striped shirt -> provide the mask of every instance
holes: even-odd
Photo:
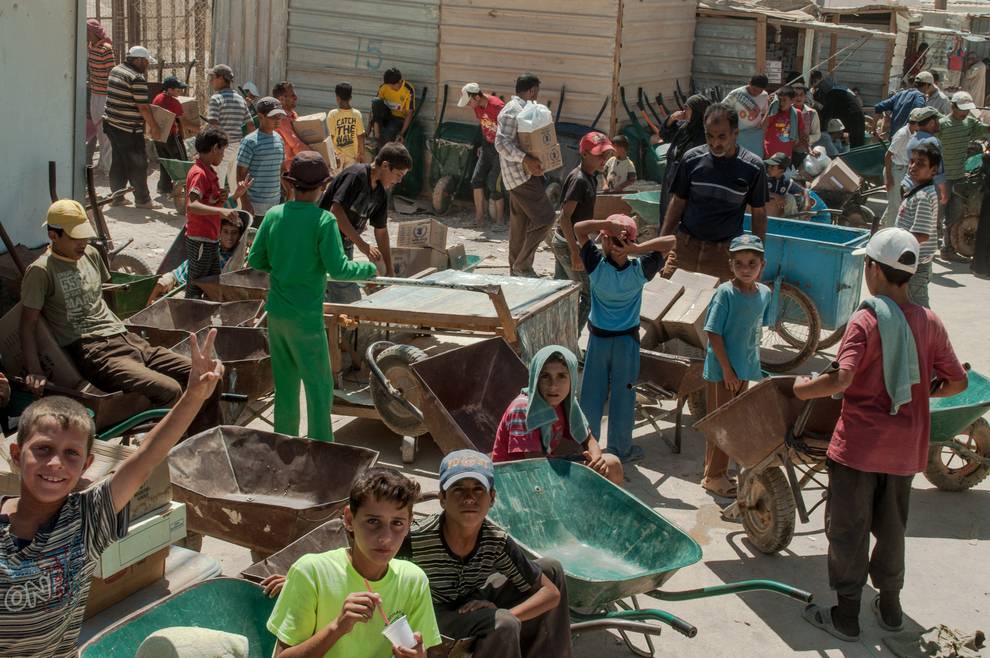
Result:
[[[534,589],[541,580],[541,569],[527,557],[511,537],[486,519],[481,528],[475,549],[465,560],[455,555],[447,547],[442,533],[443,513],[425,519],[413,529],[405,541],[397,557],[411,560],[425,572],[429,580],[432,597],[435,604],[459,605],[473,599],[479,598],[480,591],[490,576],[496,573],[503,575],[514,587],[524,594]]]
[[[85,491],[70,494],[56,516],[40,528],[29,543],[11,534],[9,517],[0,514],[0,602],[3,622],[0,626],[0,656],[58,657],[74,656],[92,576],[100,556],[110,544],[126,535],[128,524],[127,507],[119,514],[115,514],[109,478]]]
[[[921,264],[933,262],[938,241],[937,236],[937,221],[939,204],[938,195],[934,184],[929,182],[909,192],[900,205],[895,226],[913,233],[928,235],[928,239],[920,243],[919,256]]]
[[[257,130],[243,138],[238,149],[237,162],[238,167],[246,167],[253,180],[252,186],[247,193],[252,202],[264,204],[278,203],[280,199],[280,177],[282,164],[284,157],[284,143],[281,136],[277,132],[267,133]]]
[[[227,134],[230,143],[239,142],[242,138],[242,125],[251,118],[247,103],[243,97],[228,87],[211,96],[208,106],[207,119],[210,123],[217,123]]]
[[[114,52],[110,40],[105,40],[94,44],[89,42],[88,47],[87,74],[88,78],[88,88],[92,94],[106,95],[108,91],[108,75],[115,65]]]
[[[503,181],[507,190],[513,189],[527,182],[531,176],[522,164],[527,154],[519,147],[517,116],[527,103],[517,96],[513,96],[499,114],[494,145],[499,154]]]
[[[104,118],[107,123],[123,131],[135,133],[144,133],[145,120],[138,110],[138,105],[149,103],[147,82],[144,75],[125,62],[111,69],[108,79],[108,92]]]
[[[970,141],[981,138],[987,134],[987,127],[971,115],[959,120],[950,115],[940,120],[938,135],[941,141],[945,179],[952,181],[959,180],[965,177],[965,165]]]

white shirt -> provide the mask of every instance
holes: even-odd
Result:
[[[740,130],[761,128],[768,111],[769,99],[767,92],[763,91],[757,96],[752,96],[745,85],[729,92],[724,101],[736,110],[739,116],[739,126]]]
[[[891,154],[893,164],[902,167],[907,167],[909,163],[909,154],[907,150],[912,134],[909,129],[909,125],[904,125],[894,133],[889,145],[888,150]]]

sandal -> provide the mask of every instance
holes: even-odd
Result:
[[[855,635],[847,635],[835,627],[832,620],[831,609],[814,604],[809,604],[804,609],[801,616],[812,625],[820,629],[841,640],[848,642],[856,642],[859,638],[859,634]]]
[[[708,492],[716,496],[727,498],[737,498],[737,487],[734,481],[726,477],[722,477],[714,481],[719,485],[713,486],[706,481],[702,480],[702,487]]]
[[[903,620],[903,613],[901,616],[901,623],[896,626],[891,625],[885,622],[879,606],[880,598],[878,594],[872,601],[871,607],[879,627],[885,631],[894,632],[898,632],[904,629]]]

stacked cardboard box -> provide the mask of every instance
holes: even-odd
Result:
[[[186,138],[197,135],[201,127],[201,122],[198,102],[195,97],[183,96],[176,98],[182,107],[183,113],[180,119],[180,123],[182,130],[182,138]]]
[[[150,105],[150,110],[159,131],[160,138],[154,141],[162,142],[166,141],[171,131],[176,118],[175,114],[163,107],[156,105]],[[151,133],[150,128],[146,128],[145,134],[147,139],[151,140]]]
[[[399,224],[396,246],[391,249],[392,261],[396,276],[408,277],[430,268],[441,270],[451,267],[461,269],[466,262],[466,253],[463,245],[447,246],[447,226],[434,219],[422,219]],[[383,273],[383,267],[379,263],[379,271]]]
[[[715,294],[714,288],[719,284],[716,277],[679,270],[670,279],[670,283],[683,286],[683,293],[669,309],[662,319],[662,328],[667,339],[677,338],[695,347],[703,349],[707,347],[707,336],[703,329],[707,314],[708,307]]]
[[[554,124],[550,124],[531,132],[525,132],[521,130],[517,133],[520,147],[525,153],[540,159],[544,172],[560,169],[563,165],[561,148],[558,142]]]
[[[817,192],[823,192],[834,191],[852,193],[859,189],[863,179],[856,173],[840,158],[834,158],[826,169],[816,178],[811,182],[811,189]]]
[[[328,134],[327,115],[324,111],[300,117],[293,121],[293,128],[298,136],[310,149],[320,153],[334,174],[338,171],[338,164],[333,145],[332,138]]]

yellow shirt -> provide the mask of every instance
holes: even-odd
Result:
[[[330,111],[327,117],[328,135],[332,137],[335,151],[341,163],[354,162],[358,155],[357,136],[365,134],[361,112],[353,108],[347,109],[336,108]]]
[[[378,96],[386,105],[390,109],[392,116],[403,119],[413,110],[414,100],[414,90],[412,85],[405,80],[398,91],[394,90],[391,86],[385,84],[381,85],[378,91]]]

